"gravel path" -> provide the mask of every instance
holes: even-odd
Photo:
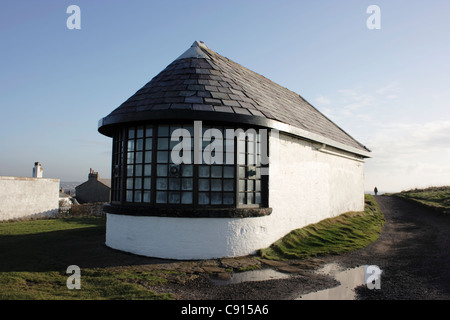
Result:
[[[296,299],[307,293],[333,287],[339,284],[333,277],[312,272],[324,264],[336,263],[345,268],[351,268],[363,265],[376,265],[382,270],[381,289],[369,290],[364,284],[356,288],[356,299],[396,300],[401,299],[450,299],[450,217],[433,212],[396,197],[375,196],[386,219],[386,223],[378,240],[364,249],[347,254],[303,261],[276,262],[262,261],[262,267],[278,270],[290,274],[289,278],[231,284],[218,286],[210,281],[209,276],[211,272],[204,272],[183,283],[171,282],[161,287],[151,289],[163,292],[173,292],[178,299],[201,300],[257,300],[262,299],[277,300],[289,300]],[[211,268],[223,267],[224,259]]]

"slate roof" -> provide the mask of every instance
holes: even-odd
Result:
[[[204,43],[196,41],[189,49],[122,104],[104,119],[121,116],[125,118],[131,114],[164,111],[168,114],[177,110],[209,112],[223,114],[233,114],[277,121],[297,128],[301,131],[313,134],[366,153],[370,151],[331,121],[298,94],[289,90],[209,49]]]

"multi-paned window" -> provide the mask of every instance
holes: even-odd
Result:
[[[260,205],[262,202],[262,179],[261,170],[262,166],[261,159],[261,137],[255,130],[254,132],[250,132],[238,140],[238,157],[239,183],[238,203],[242,205]]]
[[[132,202],[139,203],[143,202],[147,203],[151,203],[151,187],[152,165],[153,135],[153,126],[139,126],[137,127],[132,127],[128,129],[126,153],[126,197],[125,196],[126,202]]]
[[[249,130],[243,135],[227,136],[227,129],[234,130],[233,128],[221,126],[202,126],[202,139],[200,143],[201,158],[199,163],[194,163],[194,126],[190,124],[164,124],[160,125],[134,126],[117,131],[113,138],[112,191],[112,202],[120,203],[161,205],[227,207],[265,207],[267,195],[264,191],[267,187],[267,181],[261,174],[261,141],[260,134],[256,131]],[[176,129],[183,129],[189,133],[190,140],[188,144],[191,148],[187,151],[184,147],[179,154],[184,160],[181,164],[174,162],[171,156],[175,146],[180,144],[187,137],[171,140],[172,135]],[[218,135],[208,136],[213,128]],[[184,152],[191,152],[187,156]]]

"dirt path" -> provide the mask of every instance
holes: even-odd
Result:
[[[376,265],[383,271],[380,290],[370,290],[365,286],[361,286],[356,289],[358,299],[450,299],[450,217],[446,217],[419,207],[396,197],[378,196],[376,198],[386,219],[386,223],[378,240],[364,249],[340,256],[334,256],[306,261],[291,261],[282,263],[262,261],[262,267],[290,273],[290,277],[285,279],[247,282],[219,286],[212,283],[207,272],[202,273],[183,283],[172,282],[157,289],[166,292],[173,292],[178,299],[221,300],[246,300],[271,299],[289,300],[295,299],[304,294],[335,286],[339,283],[332,278],[312,272],[311,265],[316,267],[328,263],[337,263],[348,269],[363,265]]]
[[[377,196],[376,199],[386,219],[386,224],[379,239],[364,250],[340,257],[341,263],[356,263],[371,264],[379,266],[383,271],[381,279],[381,290],[369,290],[362,286],[357,290],[360,299],[450,299],[450,217],[428,210],[404,200],[395,197]]]

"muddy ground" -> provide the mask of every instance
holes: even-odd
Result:
[[[245,257],[230,259],[157,263],[150,267],[166,270],[184,271],[186,275],[181,277],[176,276],[163,285],[155,286],[148,288],[157,292],[172,292],[178,300],[290,300],[299,298],[304,294],[336,286],[338,282],[330,276],[316,273],[317,269],[328,263],[337,263],[347,269],[363,265],[376,265],[382,270],[381,289],[369,290],[364,284],[356,288],[356,299],[397,300],[409,300],[413,299],[428,300],[450,300],[450,218],[395,197],[375,196],[387,221],[378,240],[367,247],[348,254],[303,260],[295,260],[284,262],[261,260],[256,257]],[[230,270],[244,270],[256,267],[263,269],[269,268],[288,274],[287,278],[219,285],[213,283],[209,278],[213,277],[225,280],[230,277]]]

